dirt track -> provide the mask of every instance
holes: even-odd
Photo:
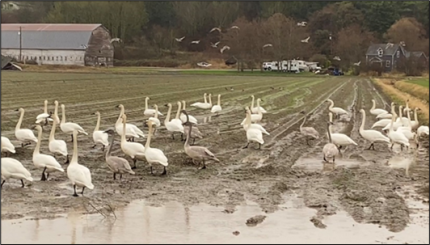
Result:
[[[2,220],[28,216],[48,218],[72,209],[85,211],[89,203],[98,207],[125,205],[133,199],[146,199],[155,205],[174,200],[190,205],[202,202],[225,207],[229,212],[246,199],[257,202],[267,212],[274,212],[283,201],[283,193],[295,193],[303,198],[307,206],[318,209],[319,219],[343,209],[353,216],[356,221],[380,224],[393,231],[400,231],[407,225],[410,212],[403,197],[428,200],[429,177],[428,172],[428,144],[419,149],[418,160],[409,177],[405,176],[404,170],[391,169],[386,164],[393,154],[386,145],[376,144],[376,151],[365,149],[370,145],[359,136],[358,129],[361,123],[359,109],[364,108],[367,113],[366,128],[370,128],[375,119],[368,112],[373,97],[379,107],[390,102],[373,85],[368,79],[349,77],[301,77],[285,78],[152,75],[140,76],[45,74],[34,76],[27,74],[5,73],[2,83],[2,135],[9,137],[16,146],[17,152],[13,157],[21,161],[32,173],[35,180],[28,188],[21,189],[19,181],[13,180],[6,182],[2,190]],[[186,99],[188,105],[196,101],[201,101],[203,92],[222,95],[223,114],[209,117],[210,112],[187,107],[188,111],[200,121],[199,129],[206,135],[203,140],[196,140],[196,144],[208,147],[222,160],[220,164],[209,164],[207,170],[200,170],[188,160],[183,151],[183,141],[173,140],[163,127],[150,145],[162,149],[169,159],[168,176],[150,176],[148,164],[138,160],[135,176],[125,176],[122,181],[112,179],[112,175],[104,163],[104,154],[100,148],[92,149],[92,136],[78,136],[79,162],[90,168],[95,189],[78,198],[71,197],[73,191],[65,173],[52,173],[48,182],[39,181],[42,170],[34,168],[31,157],[34,145],[21,150],[12,132],[19,116],[15,109],[22,107],[26,109],[25,119],[22,128],[30,128],[36,115],[42,112],[44,98],[49,100],[49,110],[53,110],[53,99],[65,104],[68,121],[76,122],[92,133],[97,118],[90,114],[97,110],[101,111],[102,121],[101,129],[113,126],[119,112],[114,106],[123,103],[130,122],[142,128],[144,96],[151,96],[150,105],[157,103],[165,115],[166,110],[162,105]],[[350,110],[350,115],[335,122],[334,131],[348,134],[359,146],[346,147],[336,166],[322,163],[322,148],[327,141],[325,134],[325,123],[328,118],[328,103],[323,102],[330,97],[335,105]],[[247,149],[241,149],[246,143],[245,133],[239,124],[244,117],[243,107],[250,104],[250,94],[263,99],[262,106],[269,112],[264,115],[262,124],[271,135],[264,135],[265,143],[261,150],[255,150],[253,144]],[[315,127],[322,137],[311,142],[312,147],[307,146],[298,129],[302,119],[301,109],[312,115],[306,124]],[[41,152],[49,154],[46,143],[51,126],[45,126]],[[70,136],[57,129],[56,138],[66,140],[71,154]],[[114,145],[114,155],[124,156],[118,145]],[[426,196],[406,193],[411,187]],[[224,89],[233,85],[234,91]],[[59,162],[63,162],[63,158],[58,157]]]

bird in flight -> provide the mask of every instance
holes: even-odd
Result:
[[[216,42],[215,44],[211,43],[211,46],[215,48],[217,48],[217,47],[220,42],[221,41]]]
[[[200,40],[194,40],[196,41],[191,41],[191,44],[199,44],[200,42]]]
[[[302,43],[308,43],[310,39],[310,37],[306,37],[308,38],[301,40]]]
[[[180,42],[186,37],[184,36],[180,38],[176,38],[174,39],[178,42]]]
[[[220,50],[221,54],[222,53],[226,50],[230,50],[230,47],[228,46],[223,46]]]
[[[221,32],[221,29],[219,27],[215,27],[211,29],[210,32],[210,33],[214,31],[218,31]]]
[[[273,47],[273,45],[271,44],[266,44],[262,46],[264,47],[263,48],[269,47]]]

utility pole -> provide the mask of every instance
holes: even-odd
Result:
[[[18,34],[20,39],[19,42],[20,47],[19,50],[19,59],[21,63],[22,59],[22,28],[20,25],[19,29],[19,33]]]

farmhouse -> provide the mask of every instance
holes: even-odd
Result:
[[[400,63],[412,58],[417,59],[419,65],[427,65],[428,59],[423,52],[410,52],[405,49],[402,45],[398,44],[374,44],[370,45],[366,53],[366,65],[371,66],[383,67],[384,72],[390,72],[399,67]]]
[[[1,24],[1,51],[2,55],[11,57],[19,61],[28,63],[31,62],[39,64],[60,65],[97,66],[104,66],[113,67],[113,62],[114,48],[110,41],[111,37],[109,32],[105,27],[100,24],[30,24],[20,23],[18,24]]]

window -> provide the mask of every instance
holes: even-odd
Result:
[[[65,55],[64,60],[67,61],[67,56],[66,57]]]
[[[396,57],[399,58],[400,58],[400,51],[397,51],[396,53]]]
[[[390,61],[388,59],[386,62],[386,67],[390,67]]]
[[[42,56],[39,56],[39,60],[42,60]]]
[[[377,51],[378,57],[382,57],[383,56],[383,52],[382,48],[379,48]]]

